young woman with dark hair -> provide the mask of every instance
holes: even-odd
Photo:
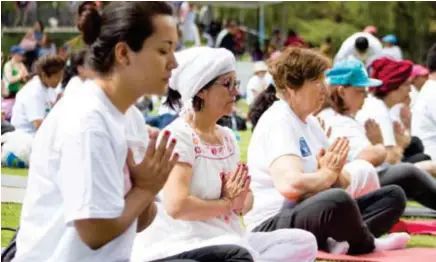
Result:
[[[85,82],[85,80],[94,78],[95,74],[89,67],[86,63],[86,59],[87,51],[84,49],[73,52],[70,58],[70,63],[67,68],[66,73],[62,81],[62,86],[64,90],[62,95],[65,95],[71,92],[76,88],[81,86],[81,84]]]
[[[405,247],[411,236],[405,233],[393,234],[386,238],[377,238],[389,231],[392,226],[398,221],[405,208],[406,197],[399,186],[390,186],[375,190],[354,199],[344,188],[350,181],[344,169],[349,149],[348,140],[342,137],[337,139],[330,145],[326,135],[317,120],[312,114],[321,107],[327,94],[324,75],[329,63],[326,58],[313,50],[300,48],[288,48],[272,61],[269,68],[274,80],[276,99],[272,97],[274,92],[271,88],[256,100],[252,114],[254,119],[261,115],[256,124],[248,150],[248,166],[251,173],[253,194],[256,200],[252,210],[244,217],[249,229],[255,232],[268,232],[286,228],[299,228],[313,233],[316,237],[319,249],[334,253],[360,254]]]
[[[97,75],[94,80],[82,84],[79,91],[60,100],[45,120],[35,137],[30,162],[29,181],[21,215],[20,229],[17,236],[17,252],[15,261],[129,261],[135,235],[149,226],[156,215],[155,196],[161,189],[178,158],[172,151],[177,141],[169,138],[171,133],[166,132],[160,143],[156,144],[156,137],[149,137],[145,129],[144,119],[134,105],[138,98],[147,94],[162,95],[166,92],[171,71],[177,67],[174,51],[177,40],[176,24],[172,15],[172,8],[167,2],[110,2],[101,13],[90,11],[84,18],[84,39],[90,48],[89,65]]]

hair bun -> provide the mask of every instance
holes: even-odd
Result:
[[[91,8],[84,11],[83,12],[79,20],[78,24],[78,28],[82,33],[83,38],[84,42],[88,45],[90,45],[95,42],[99,35],[101,27],[101,17],[97,9],[95,8]]]

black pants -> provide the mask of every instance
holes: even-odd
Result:
[[[432,209],[436,210],[436,180],[428,173],[420,169],[412,164],[406,163],[400,163],[380,172],[379,173],[379,177],[381,186],[392,185],[397,185],[401,187],[405,192],[407,197],[416,201],[423,205]]]
[[[414,136],[412,138],[411,136],[411,141],[407,148],[404,150],[402,162],[413,163],[417,163],[422,161],[431,160],[431,157],[425,154],[424,153],[424,147],[422,142],[418,137]]]
[[[10,124],[9,122],[5,121],[1,121],[1,135],[2,135],[6,133],[15,131],[15,127]]]
[[[252,262],[254,261],[252,257],[246,249],[236,245],[221,245],[217,246],[212,246],[196,249],[190,251],[184,252],[180,254],[166,258],[153,261],[154,262],[178,261],[187,259],[187,261],[208,262]]]
[[[346,241],[350,244],[349,254],[360,254],[373,252],[374,246],[374,237],[378,237],[388,232],[394,224],[398,221],[406,206],[406,198],[402,189],[397,186],[388,186],[353,200],[350,195],[341,189],[330,189],[319,193],[303,201],[291,209],[286,202],[283,206],[281,210],[277,215],[266,221],[252,231],[257,231],[268,232],[285,228],[299,228],[310,232],[315,235],[318,244],[318,248],[322,250],[327,250],[326,240],[330,237],[339,242]]]

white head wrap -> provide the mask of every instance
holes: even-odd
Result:
[[[219,76],[236,70],[236,61],[234,55],[226,49],[222,48],[198,47],[194,47],[181,51],[175,54],[176,59],[178,64],[177,68],[173,70],[172,75],[169,81],[169,88],[179,92],[181,96],[183,107],[190,107],[192,99],[203,87],[211,81]]]

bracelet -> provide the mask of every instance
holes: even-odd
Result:
[[[229,198],[223,197],[225,198],[220,198],[223,200],[227,202],[228,204],[228,212],[231,212],[233,207],[233,203],[232,200],[229,199]]]

